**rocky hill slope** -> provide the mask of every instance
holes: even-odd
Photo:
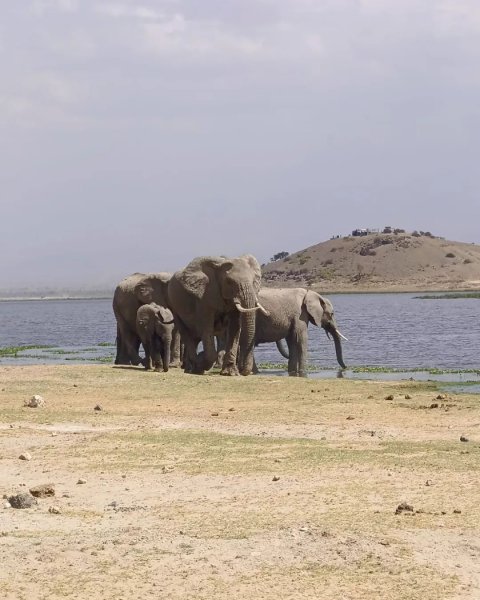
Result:
[[[264,285],[277,287],[306,286],[325,292],[346,291],[415,291],[480,290],[480,245],[450,241],[427,234],[414,233],[370,233],[366,235],[337,238],[320,243],[262,266]]]

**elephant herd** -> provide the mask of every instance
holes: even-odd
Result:
[[[344,369],[341,341],[342,336],[336,325],[332,303],[315,292],[301,288],[270,289],[261,287],[261,270],[258,261],[251,255],[244,255],[236,258],[216,257],[199,257],[194,259],[183,269],[173,274],[163,272],[146,274],[136,273],[122,280],[116,288],[113,300],[113,309],[117,323],[116,354],[115,365],[144,365],[146,369],[164,370],[181,365],[187,373],[201,374],[211,369],[219,359],[222,375],[248,375],[255,371],[254,346],[275,341],[280,351],[288,360],[289,375],[305,376],[306,370],[308,335],[307,327],[309,322],[324,329],[333,338],[338,363]],[[140,342],[146,352],[143,360],[139,354]],[[288,348],[288,354],[281,343],[285,338]]]

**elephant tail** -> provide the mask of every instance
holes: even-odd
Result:
[[[276,343],[278,350],[283,357],[287,359],[291,358],[289,356],[288,350],[285,347],[283,341],[283,339],[276,341]]]

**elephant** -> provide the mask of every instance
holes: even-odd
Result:
[[[170,362],[170,351],[174,326],[174,320],[172,312],[168,309],[153,302],[139,307],[136,319],[136,329],[145,351],[145,369],[160,371],[162,365],[164,373],[168,371]]]
[[[168,283],[172,275],[165,272],[157,273],[135,273],[123,279],[116,287],[113,299],[113,309],[117,323],[117,335],[116,339],[117,351],[115,361],[115,365],[137,365],[143,362],[139,355],[140,338],[136,329],[136,322],[137,312],[140,306],[154,302],[159,305],[169,308],[167,291]],[[171,367],[180,366],[180,337],[176,326],[172,335],[172,343],[170,355],[171,359]]]
[[[255,332],[255,313],[264,308],[259,304],[257,295],[260,288],[261,278],[261,270],[258,261],[251,255],[245,255],[235,258],[202,256],[195,258],[183,269],[174,274],[168,284],[168,304],[172,310],[185,346],[184,370],[191,373],[200,374],[211,369],[217,358],[217,350],[215,346],[215,335],[225,334],[225,352],[222,364],[221,374],[226,375],[250,374],[253,367],[253,355]],[[196,353],[200,341],[203,346],[203,352]],[[240,345],[239,369],[237,367],[237,356]]]
[[[276,342],[280,353],[288,359],[288,367],[289,375],[298,376],[305,376],[307,355],[308,337],[307,327],[309,322],[326,330],[327,336],[331,335],[334,341],[337,360],[342,369],[346,368],[342,352],[341,338],[346,339],[339,331],[335,320],[333,307],[330,301],[313,291],[302,288],[262,288],[259,293],[259,300],[269,315],[260,312],[256,313],[255,345],[270,342]],[[285,337],[289,352],[285,352],[281,343]]]

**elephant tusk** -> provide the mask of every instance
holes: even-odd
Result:
[[[259,310],[259,307],[257,306],[253,308],[243,308],[239,302],[234,302],[235,306],[239,312],[244,313],[251,313],[256,311]]]
[[[343,340],[348,341],[348,337],[347,339],[337,328],[336,331],[336,332]]]
[[[257,303],[257,308],[261,310],[265,316],[269,316],[270,315],[269,311],[264,308],[257,299],[256,305]]]

